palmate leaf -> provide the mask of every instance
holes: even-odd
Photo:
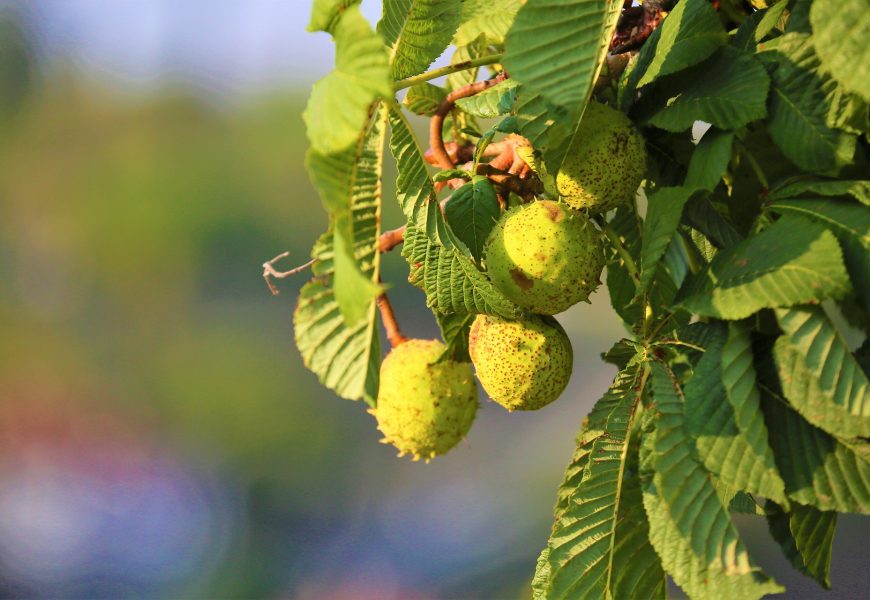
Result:
[[[332,32],[339,16],[348,8],[360,4],[361,0],[314,0],[312,7],[311,16],[309,24],[306,29],[310,32],[321,31]]]
[[[851,196],[865,205],[870,205],[870,181],[860,180],[838,180],[832,179],[828,180],[812,178],[786,182],[771,189],[767,199],[769,203],[777,200],[794,198],[807,194],[815,196]]]
[[[776,310],[777,319],[785,334],[777,340],[774,349],[774,356],[783,393],[790,403],[807,421],[833,435],[842,438],[870,437],[870,382],[850,352],[846,344],[820,307],[795,307],[797,308]]]
[[[849,291],[849,282],[836,238],[821,225],[797,217],[785,216],[770,227],[725,251],[718,253],[712,262],[681,290],[678,301],[683,308],[698,314],[726,319],[742,319],[762,308],[786,307],[831,297],[839,298]]]
[[[661,23],[661,32],[652,60],[637,84],[638,88],[652,82],[658,78],[681,70],[703,61],[727,41],[728,37],[712,5],[705,0],[681,0]]]
[[[306,367],[313,371],[324,385],[342,397],[350,399],[364,398],[372,406],[376,399],[380,354],[374,302],[365,294],[343,299],[363,312],[363,318],[350,322],[342,315],[341,296],[354,293],[354,289],[341,282],[337,270],[352,268],[372,286],[378,280],[379,266],[380,179],[383,162],[385,118],[378,118],[363,138],[358,151],[347,152],[345,156],[310,159],[308,166],[326,205],[352,226],[350,240],[352,253],[341,252],[335,242],[347,235],[334,228],[323,235],[312,250],[314,278],[301,288],[293,319],[295,340]],[[342,198],[346,204],[341,208]]]
[[[650,525],[650,541],[658,553],[667,572],[689,596],[699,598],[717,597],[751,599],[783,591],[781,587],[765,576],[752,563],[708,474],[698,461],[692,441],[686,429],[684,403],[680,390],[675,385],[671,375],[662,364],[653,363],[651,384],[658,416],[654,433],[641,447],[640,467],[644,483],[643,498]]]
[[[521,8],[506,39],[505,65],[512,77],[522,85],[518,94],[517,111],[520,133],[531,141],[534,147],[541,152],[550,173],[557,175],[579,129],[584,111],[607,52],[613,31],[621,14],[622,3],[618,0],[530,0]]]
[[[847,445],[809,423],[790,407],[779,389],[772,361],[769,357],[763,357],[756,363],[761,377],[762,404],[776,462],[784,482],[787,496],[798,503],[813,506],[821,510],[870,514],[870,447],[866,444]]]
[[[495,190],[490,180],[484,176],[474,175],[472,180],[455,191],[445,209],[445,217],[451,229],[458,238],[467,246],[475,260],[480,263],[487,237],[500,216],[500,209]]]
[[[379,97],[391,97],[393,93],[390,80],[389,59],[381,37],[373,31],[356,6],[349,6],[340,14],[332,28],[336,45],[336,65],[333,71],[314,85],[303,115],[311,148],[321,154],[327,155],[343,151],[355,143],[368,117],[372,103]]]
[[[434,310],[445,314],[456,313],[476,313],[495,314],[508,318],[515,318],[523,314],[522,310],[506,298],[476,266],[470,250],[449,228],[441,212],[420,150],[403,115],[396,111],[390,111],[390,120],[392,131],[390,147],[398,165],[397,198],[408,222],[402,252],[410,266],[409,281],[424,290],[427,296],[427,305]]]
[[[748,338],[735,333],[740,329],[732,328],[732,334],[723,323],[705,325],[709,332],[706,350],[696,366],[693,375],[684,388],[686,423],[687,429],[695,440],[699,458],[707,469],[718,477],[723,483],[736,491],[741,490],[784,502],[784,485],[777,471],[769,446],[758,394],[756,390],[751,348]]]
[[[722,131],[711,127],[702,137],[692,154],[684,184],[687,187],[696,187],[712,191],[718,184],[725,173],[732,155],[732,148],[734,137],[734,131]]]
[[[458,46],[469,44],[482,35],[488,44],[500,46],[504,43],[504,38],[511,26],[519,9],[522,4],[522,0],[464,0],[462,4],[461,17],[461,23],[454,37],[454,43]]]
[[[637,471],[636,455],[631,453],[630,435],[634,414],[642,393],[644,366],[634,362],[618,374],[610,389],[596,405],[578,439],[578,449],[561,487],[554,525],[547,552],[549,579],[546,589],[546,598],[652,598],[664,596],[665,579],[656,555],[649,543]]]
[[[787,511],[776,503],[768,501],[766,505],[766,515],[771,534],[783,550],[784,554],[795,568],[814,579],[825,588],[830,589],[830,565],[834,535],[837,521],[837,513],[820,511],[814,507],[793,503]]]
[[[767,126],[771,136],[784,155],[797,166],[807,171],[819,173],[837,172],[839,168],[851,162],[855,149],[855,136],[828,127],[826,117],[829,109],[826,100],[826,83],[819,71],[819,62],[814,49],[811,36],[799,33],[789,33],[764,44],[764,50],[757,55],[769,71],[772,79]]]
[[[857,93],[866,100],[870,102],[870,48],[867,43],[867,33],[870,29],[870,3],[866,0],[815,0],[811,6],[809,16],[814,36],[815,44],[823,69],[831,74],[846,88]]]
[[[419,74],[427,69],[449,44],[460,22],[461,0],[383,0],[383,17],[376,28],[383,37],[390,49],[391,71],[393,79],[400,79]]]
[[[648,202],[647,215],[643,225],[641,260],[641,267],[640,292],[645,291],[656,274],[658,265],[669,246],[679,225],[684,205],[697,190],[693,187],[663,187],[648,195]]]
[[[673,86],[668,88],[667,95],[673,99],[646,119],[648,123],[668,131],[677,132],[687,130],[698,120],[704,121],[724,130],[736,129],[756,120],[762,119],[767,115],[766,102],[770,80],[764,68],[751,53],[729,46],[723,46],[709,60],[677,76]],[[657,90],[657,94],[663,94],[663,90]]]
[[[481,118],[491,118],[510,113],[516,99],[516,89],[518,85],[516,81],[509,79],[494,86],[483,92],[467,98],[462,98],[456,101],[456,105],[465,112]]]

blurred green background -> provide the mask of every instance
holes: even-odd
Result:
[[[576,347],[573,383],[558,403],[539,413],[510,415],[485,399],[469,439],[450,454],[426,465],[399,459],[384,445],[363,405],[336,398],[305,370],[292,342],[291,315],[304,275],[280,283],[281,296],[271,297],[260,275],[261,262],[287,249],[299,263],[327,222],[302,165],[306,142],[300,115],[311,83],[329,69],[333,54],[328,37],[304,33],[308,2],[43,0],[0,3],[0,593],[3,597],[138,598],[524,598],[538,551],[546,542],[555,492],[582,419],[614,374],[597,356],[623,333],[603,291],[560,317]],[[833,575],[837,597],[860,597],[870,586],[866,565],[867,524],[857,519],[842,520]],[[385,278],[395,286],[391,296],[406,334],[422,337],[438,334],[421,292],[406,284],[407,268],[397,252],[385,257]],[[801,583],[765,541],[763,520],[742,523],[765,563],[802,598],[823,596],[810,582]],[[399,225],[390,165],[385,184],[385,227]],[[375,20],[379,3],[365,1],[363,13]]]

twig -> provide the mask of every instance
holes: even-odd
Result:
[[[403,242],[406,226],[404,225],[395,229],[385,232],[381,234],[378,241],[379,251],[382,253],[388,252]]]
[[[386,293],[384,293],[377,297],[377,304],[386,333],[389,342],[392,348],[394,348],[407,341],[406,337],[402,335],[393,309]]]
[[[442,133],[444,119],[454,107],[456,100],[472,96],[485,90],[505,80],[508,76],[504,71],[492,78],[475,82],[457,89],[450,93],[440,105],[430,120],[430,147],[432,155],[437,162],[437,166],[443,169],[452,169],[455,165],[444,145]]]
[[[504,55],[499,53],[480,57],[440,68],[394,82],[393,87],[394,91],[396,91],[443,76],[481,66],[491,65],[500,62]]]
[[[263,277],[272,294],[278,295],[279,291],[272,282],[272,278],[281,279],[289,277],[310,267],[314,264],[315,260],[314,258],[305,263],[287,271],[277,271],[274,267],[274,263],[290,255],[290,251],[285,251],[269,261],[263,263]]]

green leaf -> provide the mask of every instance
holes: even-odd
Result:
[[[504,63],[511,76],[535,93],[557,105],[582,110],[588,99],[622,7],[622,0],[529,0],[520,9],[506,38]]]
[[[541,154],[546,150],[563,147],[567,150],[567,141],[570,137],[571,133],[565,123],[570,122],[571,116],[568,109],[554,105],[539,94],[534,93],[526,87],[520,86],[517,91],[517,97],[515,111],[519,126],[520,134],[529,139],[533,147]],[[548,164],[548,172],[555,173],[551,170]]]
[[[769,209],[782,214],[795,214],[803,216],[825,225],[838,237],[852,239],[870,253],[870,210],[866,207],[847,200],[803,198],[780,200],[768,205]]]
[[[827,196],[834,196],[849,195],[866,205],[870,205],[870,181],[858,180],[832,180],[804,179],[795,181],[787,182],[772,189],[767,198],[768,202],[781,199],[797,197],[803,194],[809,194]]]
[[[810,424],[788,405],[778,388],[775,374],[768,373],[772,366],[759,367],[759,373],[765,373],[761,387],[764,413],[770,436],[770,441],[780,474],[783,478],[787,495],[796,502],[813,506],[821,510],[870,514],[870,449],[866,444],[854,446],[845,444],[818,428]],[[773,362],[766,358],[762,363]]]
[[[446,98],[447,92],[442,88],[426,82],[413,86],[407,92],[402,103],[407,109],[416,114],[427,116],[432,116],[440,105]]]
[[[837,521],[837,513],[820,511],[814,507],[793,503],[787,511],[776,503],[768,500],[766,507],[768,525],[772,536],[777,542],[792,565],[801,572],[813,578],[826,589],[830,589],[830,565],[834,535]]]
[[[690,597],[701,598],[716,597],[750,599],[761,598],[764,594],[781,592],[782,588],[765,576],[753,565],[707,472],[699,462],[691,439],[686,429],[683,397],[666,368],[658,363],[653,363],[651,384],[658,416],[655,431],[648,443],[641,444],[640,466],[643,489],[643,498],[650,525],[650,540],[659,555],[666,570]]]
[[[332,230],[322,235],[312,250],[314,278],[301,289],[293,319],[295,340],[306,367],[313,371],[324,385],[342,397],[350,399],[364,398],[372,406],[376,399],[380,354],[375,305],[370,294],[362,293],[356,297],[343,297],[355,289],[339,279],[341,270],[357,273],[370,285],[375,286],[379,272],[380,177],[382,168],[385,125],[383,118],[378,118],[357,149],[336,156],[322,157],[311,151],[308,166],[320,194],[331,213],[350,225],[350,235],[337,227],[336,218],[332,218]],[[342,303],[351,305],[353,311],[362,310],[362,319],[349,319],[344,317]]]
[[[691,157],[684,185],[688,187],[695,187],[711,191],[718,185],[726,171],[732,155],[732,148],[734,137],[734,131],[721,131],[711,127],[704,135],[696,147]]]
[[[661,25],[661,32],[652,60],[637,85],[638,89],[660,77],[679,71],[703,61],[727,41],[728,37],[713,6],[706,0],[681,0],[667,16]]]
[[[735,355],[733,346],[725,352],[726,342],[733,342],[728,330],[722,323],[705,326],[711,331],[705,350],[684,390],[686,422],[687,430],[695,440],[699,457],[706,468],[730,488],[784,501],[784,485],[778,473],[769,447],[758,395],[754,389],[755,381],[749,337],[733,338],[741,347]]]
[[[516,90],[518,83],[512,79],[508,79],[480,93],[473,96],[457,100],[455,105],[464,111],[477,117],[486,118],[491,118],[510,113],[516,98]]]
[[[846,344],[820,307],[800,307],[787,310],[777,310],[777,319],[785,334],[775,343],[774,356],[783,393],[790,403],[807,421],[833,435],[842,438],[870,437],[870,383],[860,366],[851,354]]]
[[[486,37],[482,35],[477,38],[463,45],[457,46],[451,58],[450,64],[455,65],[483,56],[487,48]],[[474,82],[478,76],[479,68],[472,68],[459,71],[448,75],[446,79],[448,88],[454,90]]]
[[[351,325],[364,318],[370,310],[372,301],[382,291],[377,282],[377,272],[372,275],[363,272],[357,261],[368,260],[377,265],[380,205],[380,179],[382,170],[386,115],[376,118],[370,130],[361,135],[355,147],[340,153],[324,155],[311,148],[306,156],[306,166],[330,218],[334,275],[333,288],[338,304],[347,323]],[[358,226],[364,217],[372,225],[362,229]],[[357,206],[364,206],[370,209],[364,214]]]
[[[809,17],[819,58],[823,69],[833,75],[844,87],[859,94],[864,99],[870,102],[870,48],[867,43],[867,33],[870,29],[870,4],[865,0],[815,0],[811,5]]]
[[[839,245],[835,237],[822,226],[797,217],[785,216],[759,234],[717,254],[713,261],[683,287],[678,297],[679,305],[688,311],[703,315],[734,320],[745,318],[762,308],[786,307],[831,297],[840,299],[850,288]]]
[[[381,37],[373,31],[356,6],[350,6],[343,12],[334,27],[334,34],[336,45],[336,66],[333,71],[314,85],[306,108],[303,114],[311,147],[319,154],[332,154],[344,150],[355,143],[369,116],[372,103],[379,97],[389,98],[393,95],[389,72],[388,56]]]
[[[684,206],[696,189],[682,186],[661,188],[648,196],[648,202],[647,215],[643,223],[642,246],[641,275],[639,292],[645,291],[654,278],[659,263],[678,228]]]
[[[391,68],[392,77],[397,80],[422,73],[438,58],[451,41],[460,21],[461,0],[383,0],[383,17],[377,27],[378,32],[383,36],[390,50]]]
[[[740,242],[743,238],[735,228],[723,215],[719,213],[709,199],[702,197],[693,197],[684,208],[683,214],[686,223],[701,233],[719,249],[727,248],[735,245]]]
[[[474,175],[472,180],[455,191],[445,208],[445,217],[451,229],[456,235],[469,249],[475,260],[480,263],[483,254],[483,250],[487,237],[500,216],[500,209],[495,190],[489,179],[483,176]]]
[[[837,172],[842,165],[851,164],[855,149],[855,137],[844,132],[829,128],[825,119],[829,110],[826,100],[825,80],[818,72],[819,63],[809,34],[788,33],[765,45],[764,50],[757,55],[771,74],[772,81],[767,124],[771,137],[786,157],[803,170],[819,173]]]
[[[612,386],[591,412],[588,423],[578,440],[578,451],[561,488],[556,520],[548,546],[549,580],[546,598],[643,598],[664,597],[665,579],[653,549],[649,544],[637,472],[636,456],[630,454],[630,434],[635,411],[643,389],[643,366],[635,363],[618,374]]]
[[[446,346],[443,359],[461,362],[469,362],[471,361],[468,351],[468,339],[470,327],[475,318],[475,315],[454,313],[448,314],[443,314],[435,312],[435,317],[442,334],[442,338]]]
[[[776,27],[789,3],[787,0],[782,0],[766,9],[757,11],[748,17],[740,26],[731,43],[741,49],[753,51],[760,42]]]
[[[435,243],[415,226],[409,224],[406,230],[402,253],[410,265],[409,281],[426,292],[428,307],[443,313],[472,313],[495,314],[508,319],[515,319],[523,315],[523,311],[507,299],[492,283],[486,275],[477,268],[469,251],[460,241],[448,247]]]
[[[469,44],[482,35],[488,44],[500,46],[504,43],[504,38],[513,23],[517,13],[522,4],[522,0],[464,0],[462,4],[461,23],[455,34],[454,43],[458,46]]]
[[[312,7],[311,16],[307,31],[312,32],[321,31],[332,32],[335,25],[342,13],[350,7],[360,4],[361,0],[314,0]]]
[[[647,119],[648,123],[668,131],[679,132],[690,128],[696,120],[704,121],[724,130],[736,129],[756,120],[762,119],[767,115],[766,102],[770,80],[764,68],[751,53],[729,46],[723,46],[709,60],[678,76],[672,87],[667,88],[669,99],[667,104]]]

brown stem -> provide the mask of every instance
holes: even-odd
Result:
[[[449,155],[445,146],[442,135],[443,123],[446,117],[454,107],[456,100],[472,96],[485,90],[505,80],[508,76],[504,71],[490,79],[475,82],[452,91],[439,106],[435,113],[430,120],[429,132],[430,136],[430,149],[437,166],[443,169],[451,169],[456,165]]]
[[[406,337],[402,335],[393,309],[386,293],[384,293],[377,297],[377,304],[386,333],[389,342],[392,348],[394,348],[407,341]]]
[[[379,251],[382,253],[388,252],[403,242],[406,226],[400,226],[402,227],[387,231],[381,234],[378,241]]]

